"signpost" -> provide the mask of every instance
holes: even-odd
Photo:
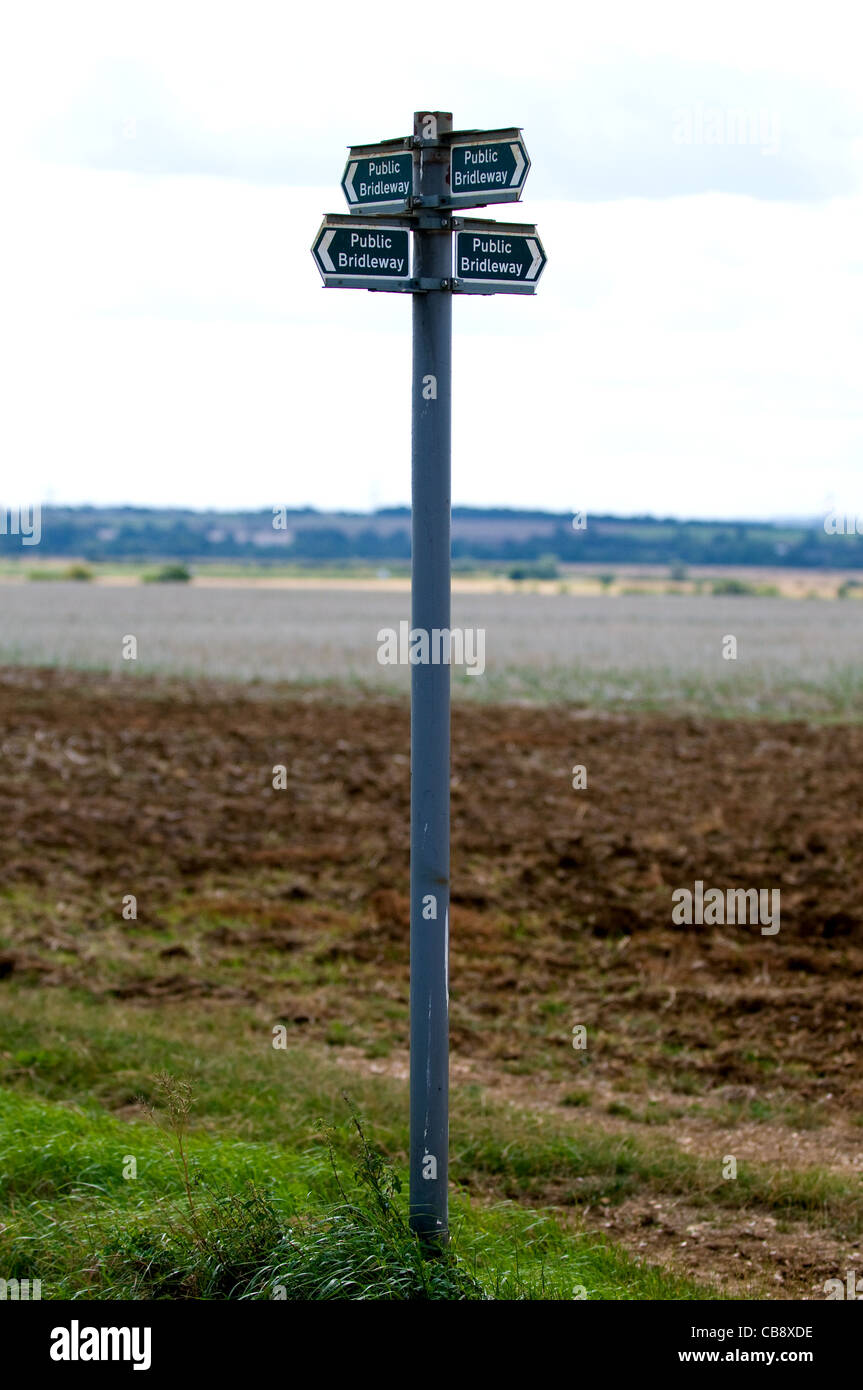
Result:
[[[449,1025],[448,1016],[450,745],[450,666],[429,664],[411,666],[410,1065],[410,1214],[412,1227],[426,1244],[448,1239],[448,1145]],[[450,291],[452,239],[448,218],[436,217],[434,225],[414,233],[418,279],[438,280],[441,288],[414,295],[412,319],[412,630],[450,629],[450,526],[452,297]],[[431,124],[416,113],[413,133],[420,142],[420,195],[431,199],[445,193],[448,151],[439,138],[451,128],[452,116],[438,112]],[[436,914],[428,919],[429,903]]]
[[[453,209],[519,199],[530,164],[518,129],[453,132],[450,112],[417,112],[411,137],[352,148],[341,184],[352,213],[326,215],[311,249],[325,286],[412,293],[412,630],[427,633],[450,630],[450,585],[452,294],[533,293],[547,260],[533,225],[497,223],[452,216]],[[448,1240],[448,1014],[450,774],[450,669],[446,661],[411,664],[410,1065],[410,1219],[412,1228],[427,1248],[439,1247]]]
[[[530,161],[525,147],[517,130],[494,132],[477,132],[471,139],[460,135],[451,145],[449,206],[473,206],[519,199],[530,167]]]

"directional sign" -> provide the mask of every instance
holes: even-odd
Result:
[[[410,277],[410,234],[407,228],[374,221],[369,222],[350,216],[331,215],[325,218],[312,247],[313,256],[326,286],[400,290],[405,291],[414,288]]]
[[[355,158],[352,151],[342,179],[342,187],[349,206],[359,212],[380,210],[399,211],[406,209],[413,190],[413,158],[410,152],[395,152],[385,149]]]
[[[507,224],[463,219],[456,236],[454,287],[457,291],[478,293],[511,292],[532,293],[546,264],[546,256],[534,226],[523,224]]]
[[[507,133],[491,132],[469,139],[456,141],[451,145],[449,206],[471,206],[519,200],[531,164],[526,149],[516,131]]]

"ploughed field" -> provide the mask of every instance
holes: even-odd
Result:
[[[555,1206],[574,1224],[596,1226],[634,1253],[739,1294],[823,1297],[823,1282],[860,1265],[863,1222],[863,726],[602,713],[566,706],[518,707],[460,702],[453,711],[451,988],[454,1115],[464,1095],[511,1103],[519,1124],[591,1137],[584,1162],[519,1179],[453,1161],[452,1179],[475,1197]],[[291,1044],[330,1052],[350,1075],[407,1076],[409,710],[401,699],[21,668],[0,674],[0,845],[3,873],[0,991],[19,988],[189,1017],[192,1011],[286,1026]],[[707,888],[780,889],[779,930],[673,923],[673,892]],[[617,1145],[640,1156],[612,1182],[599,1182],[588,1155]],[[586,767],[587,788],[573,789],[573,766]],[[278,765],[286,768],[286,789],[272,787]],[[225,1051],[245,1044],[227,1027]]]

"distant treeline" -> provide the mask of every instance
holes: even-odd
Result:
[[[397,562],[410,557],[410,516],[407,508],[386,508],[370,514],[326,513],[312,509],[227,513],[141,508],[43,507],[39,547],[27,547],[8,525],[0,535],[0,556],[81,558],[88,561],[251,560],[261,563]],[[691,565],[778,566],[840,569],[863,568],[863,535],[856,533],[853,517],[826,527],[820,519],[807,524],[685,521],[645,516],[629,518],[590,514],[579,517],[545,512],[458,507],[453,510],[453,558],[481,565],[550,559],[563,563]]]

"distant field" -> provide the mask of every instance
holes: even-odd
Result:
[[[655,594],[606,596],[563,593],[455,592],[452,625],[485,630],[486,670],[481,676],[454,669],[454,692],[474,699],[554,701],[613,708],[671,708],[726,714],[857,718],[863,710],[863,602],[804,599]],[[333,683],[363,690],[408,691],[408,667],[379,665],[377,631],[409,617],[408,593],[387,583],[367,589],[219,587],[171,585],[118,586],[57,582],[0,586],[0,663],[70,666],[148,674],[157,673],[308,684]],[[122,641],[130,633],[138,639],[137,661],[122,660]],[[722,659],[723,639],[731,634],[738,640],[738,660]]]
[[[734,578],[758,593],[768,592],[791,598],[836,598],[842,588],[863,594],[863,570],[757,566],[638,564],[558,563],[554,577],[530,577],[530,562],[501,562],[485,565],[457,559],[453,564],[453,591],[468,593],[490,592],[620,596],[645,593],[672,596],[711,594],[714,584]],[[393,561],[314,564],[237,561],[192,562],[188,567],[194,587],[328,588],[408,591],[410,587],[410,561]],[[96,584],[112,586],[136,585],[157,574],[162,564],[115,560],[43,559],[0,558],[0,583],[24,584],[36,581],[90,578]],[[525,567],[527,572],[515,579],[512,574]]]

